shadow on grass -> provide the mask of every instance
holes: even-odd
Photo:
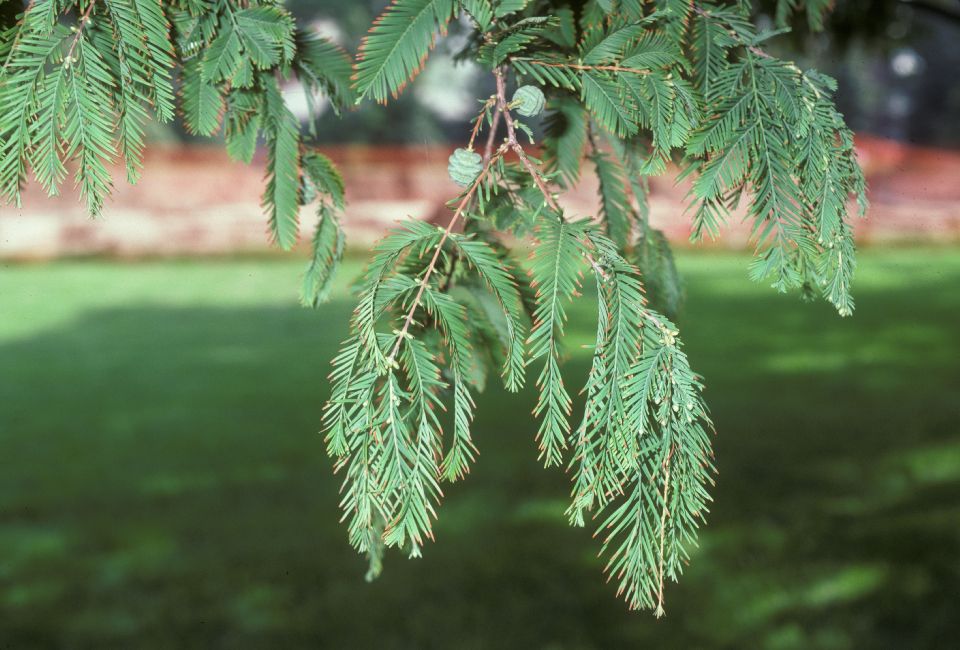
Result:
[[[692,281],[685,333],[692,362],[708,378],[708,396],[719,432],[717,502],[685,580],[669,589],[667,619],[628,613],[601,576],[591,531],[569,529],[562,515],[569,486],[561,472],[541,470],[535,462],[530,392],[514,397],[493,389],[479,400],[475,436],[482,453],[470,480],[446,490],[436,541],[417,562],[390,555],[381,581],[362,583],[363,563],[347,546],[336,508],[338,487],[316,431],[327,388],[323,379],[352,304],[343,299],[313,314],[293,307],[179,308],[150,305],[88,311],[66,325],[0,345],[0,444],[4,468],[0,480],[0,637],[12,647],[52,647],[619,648],[645,641],[667,647],[874,648],[941,648],[960,632],[954,604],[960,589],[960,439],[957,434],[960,357],[958,272],[926,283],[861,290],[857,317],[840,321],[819,306],[806,306],[747,287],[733,295],[705,271]],[[590,311],[579,308],[572,313],[577,335],[590,336]],[[587,361],[581,354],[567,364],[573,386],[582,383]]]

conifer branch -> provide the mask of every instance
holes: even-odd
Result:
[[[506,97],[506,86],[505,75],[503,69],[496,69],[498,103],[504,118],[508,134],[506,145],[515,152],[523,166],[534,182],[536,187],[543,197],[547,205],[557,216],[560,220],[564,220],[562,208],[554,195],[549,189],[540,172],[527,155],[517,137],[515,121],[510,113]],[[585,250],[584,254],[586,259],[596,273],[602,277],[606,277],[606,271],[596,261],[589,252]]]
[[[446,226],[420,281],[418,289],[405,318],[401,329],[396,338],[396,342],[387,358],[388,366],[394,363],[402,341],[406,339],[410,328],[413,323],[416,310],[420,305],[429,281],[435,270],[444,244],[450,236],[454,227],[467,208],[495,161],[506,152],[506,147],[502,146],[492,158],[488,160],[479,174],[462,197],[454,213]]]
[[[510,110],[506,95],[506,82],[504,68],[499,68],[495,71],[497,88],[497,99],[499,110],[503,115],[507,130],[507,146],[514,151],[542,194],[548,206],[562,218],[562,209],[554,196],[549,190],[537,169],[529,159],[525,151],[518,141],[515,122]]]

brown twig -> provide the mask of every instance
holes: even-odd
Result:
[[[496,73],[497,81],[497,91],[498,105],[503,113],[508,133],[506,145],[515,152],[524,167],[533,179],[536,186],[543,196],[547,205],[557,214],[560,220],[564,221],[562,209],[556,198],[550,191],[545,181],[537,168],[530,160],[517,138],[515,123],[509,110],[506,98],[506,86],[505,77],[502,69],[497,69]],[[607,272],[596,261],[589,252],[585,252],[586,259],[596,273],[605,279],[609,278]]]
[[[503,69],[498,68],[496,72],[498,108],[503,115],[507,130],[507,144],[516,154],[525,168],[531,176],[544,197],[549,207],[560,214],[561,209],[556,199],[547,187],[539,172],[527,156],[517,138],[515,122],[510,112],[506,96],[506,82]]]
[[[664,502],[661,517],[660,534],[659,567],[658,581],[659,585],[658,596],[658,602],[655,614],[658,619],[665,614],[664,605],[664,574],[666,523],[668,516],[670,516],[668,502],[671,462],[675,447],[671,446],[670,450],[664,462],[664,485],[663,498]]]
[[[483,124],[488,109],[492,106],[496,104],[495,98],[490,97],[485,103],[474,123],[468,145],[468,150],[473,150],[475,141]]]
[[[567,63],[552,63],[534,60],[530,60],[526,63],[542,67],[561,68],[567,68],[582,71],[603,71],[619,73],[626,73],[642,75],[650,74],[650,70],[632,68],[614,65],[590,65]]]
[[[494,106],[495,110],[485,150],[483,169],[463,197],[437,245],[413,302],[405,318],[403,326],[387,360],[388,364],[392,364],[395,360],[401,344],[413,322],[415,312],[421,301],[429,280],[435,270],[443,245],[449,237],[453,228],[474,197],[478,188],[488,173],[493,163],[507,151],[507,144],[502,145],[495,153],[493,149],[495,135],[500,122],[501,111],[496,97],[491,97],[487,101],[474,123],[469,141],[468,148],[472,150],[488,109]],[[456,267],[455,257],[447,278],[448,287]]]
[[[484,153],[484,162],[489,161],[493,155],[496,136],[500,123],[502,115],[499,105],[496,105],[493,120],[490,127]]]
[[[78,20],[77,33],[72,42],[64,60],[68,64],[72,63],[72,55],[82,35],[85,26],[89,19],[93,9],[96,3],[95,0],[90,0],[88,5]]]

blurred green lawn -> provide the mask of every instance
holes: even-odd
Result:
[[[300,263],[271,260],[137,263],[75,262],[2,268],[0,280],[0,646],[88,648],[623,648],[645,643],[666,648],[946,648],[957,642],[960,583],[960,250],[864,251],[857,286],[858,314],[843,321],[822,304],[806,305],[748,282],[742,255],[690,252],[679,257],[690,295],[681,323],[692,362],[706,378],[717,429],[719,480],[709,525],[683,582],[667,591],[668,617],[629,613],[602,578],[591,531],[568,528],[562,515],[569,486],[563,472],[542,470],[536,462],[530,392],[517,396],[491,389],[480,401],[474,435],[482,453],[470,479],[447,490],[434,543],[420,561],[389,555],[380,581],[363,583],[364,562],[348,547],[336,508],[338,486],[317,434],[328,366],[352,305],[344,289],[320,312],[305,311],[294,304]],[[570,381],[583,382],[588,352],[572,348]],[[573,312],[574,331],[585,340],[593,330],[589,308]]]

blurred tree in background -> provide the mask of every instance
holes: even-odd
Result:
[[[837,78],[840,84],[835,101],[853,129],[922,145],[960,147],[960,84],[943,83],[960,69],[960,48],[954,46],[960,36],[960,2],[952,0],[840,0],[827,19],[824,32],[811,31],[802,20],[792,21],[793,32],[773,40],[771,50]],[[347,113],[339,120],[321,120],[316,126],[319,141],[331,144],[432,144],[458,141],[475,108],[470,98],[484,95],[493,88],[477,87],[484,79],[470,63],[454,64],[449,57],[438,56],[430,61],[417,89],[385,107],[366,105]],[[339,0],[292,0],[286,4],[299,21],[311,22],[322,33],[354,53],[372,21],[388,3],[384,0],[345,2]],[[756,3],[760,24],[772,29],[777,27],[777,10],[788,0],[765,0]],[[449,35],[439,43],[440,53],[459,51],[465,25],[454,25]],[[155,139],[171,138],[176,127],[159,127],[151,122]],[[287,96],[291,104],[305,106],[305,98]],[[179,138],[190,138],[185,132],[176,131]],[[306,116],[305,108],[297,113]]]
[[[802,63],[816,67],[837,78],[841,85],[835,99],[852,128],[917,144],[960,147],[960,125],[956,118],[960,111],[960,84],[944,82],[955,77],[960,61],[960,49],[956,45],[960,32],[960,3],[956,0],[839,0],[825,22],[826,31],[820,33],[804,28],[804,21],[793,21],[794,31],[790,38],[775,40],[777,44],[796,53]],[[775,27],[777,6],[784,0],[766,0],[758,5],[768,18],[770,28]]]
[[[923,145],[960,146],[960,84],[945,84],[960,66],[960,49],[954,46],[960,34],[960,3],[952,0],[840,0],[827,19],[824,33],[808,29],[803,19],[792,21],[793,33],[773,40],[772,49],[839,79],[837,102],[853,129]],[[433,57],[416,90],[387,107],[366,106],[346,115],[344,121],[324,121],[316,126],[321,140],[330,143],[417,143],[457,142],[475,107],[465,98],[485,95],[488,88],[475,88],[481,77],[467,62],[454,67],[447,57]],[[344,3],[339,0],[294,0],[287,5],[299,19],[311,21],[349,50],[354,52],[371,21],[387,3],[383,0]],[[783,0],[766,0],[756,3],[760,23],[771,29],[776,27],[778,5],[787,5]],[[449,98],[443,113],[436,112],[436,93],[462,96],[452,104],[460,111],[449,111]],[[457,51],[463,31],[455,29],[439,46],[442,51]]]

